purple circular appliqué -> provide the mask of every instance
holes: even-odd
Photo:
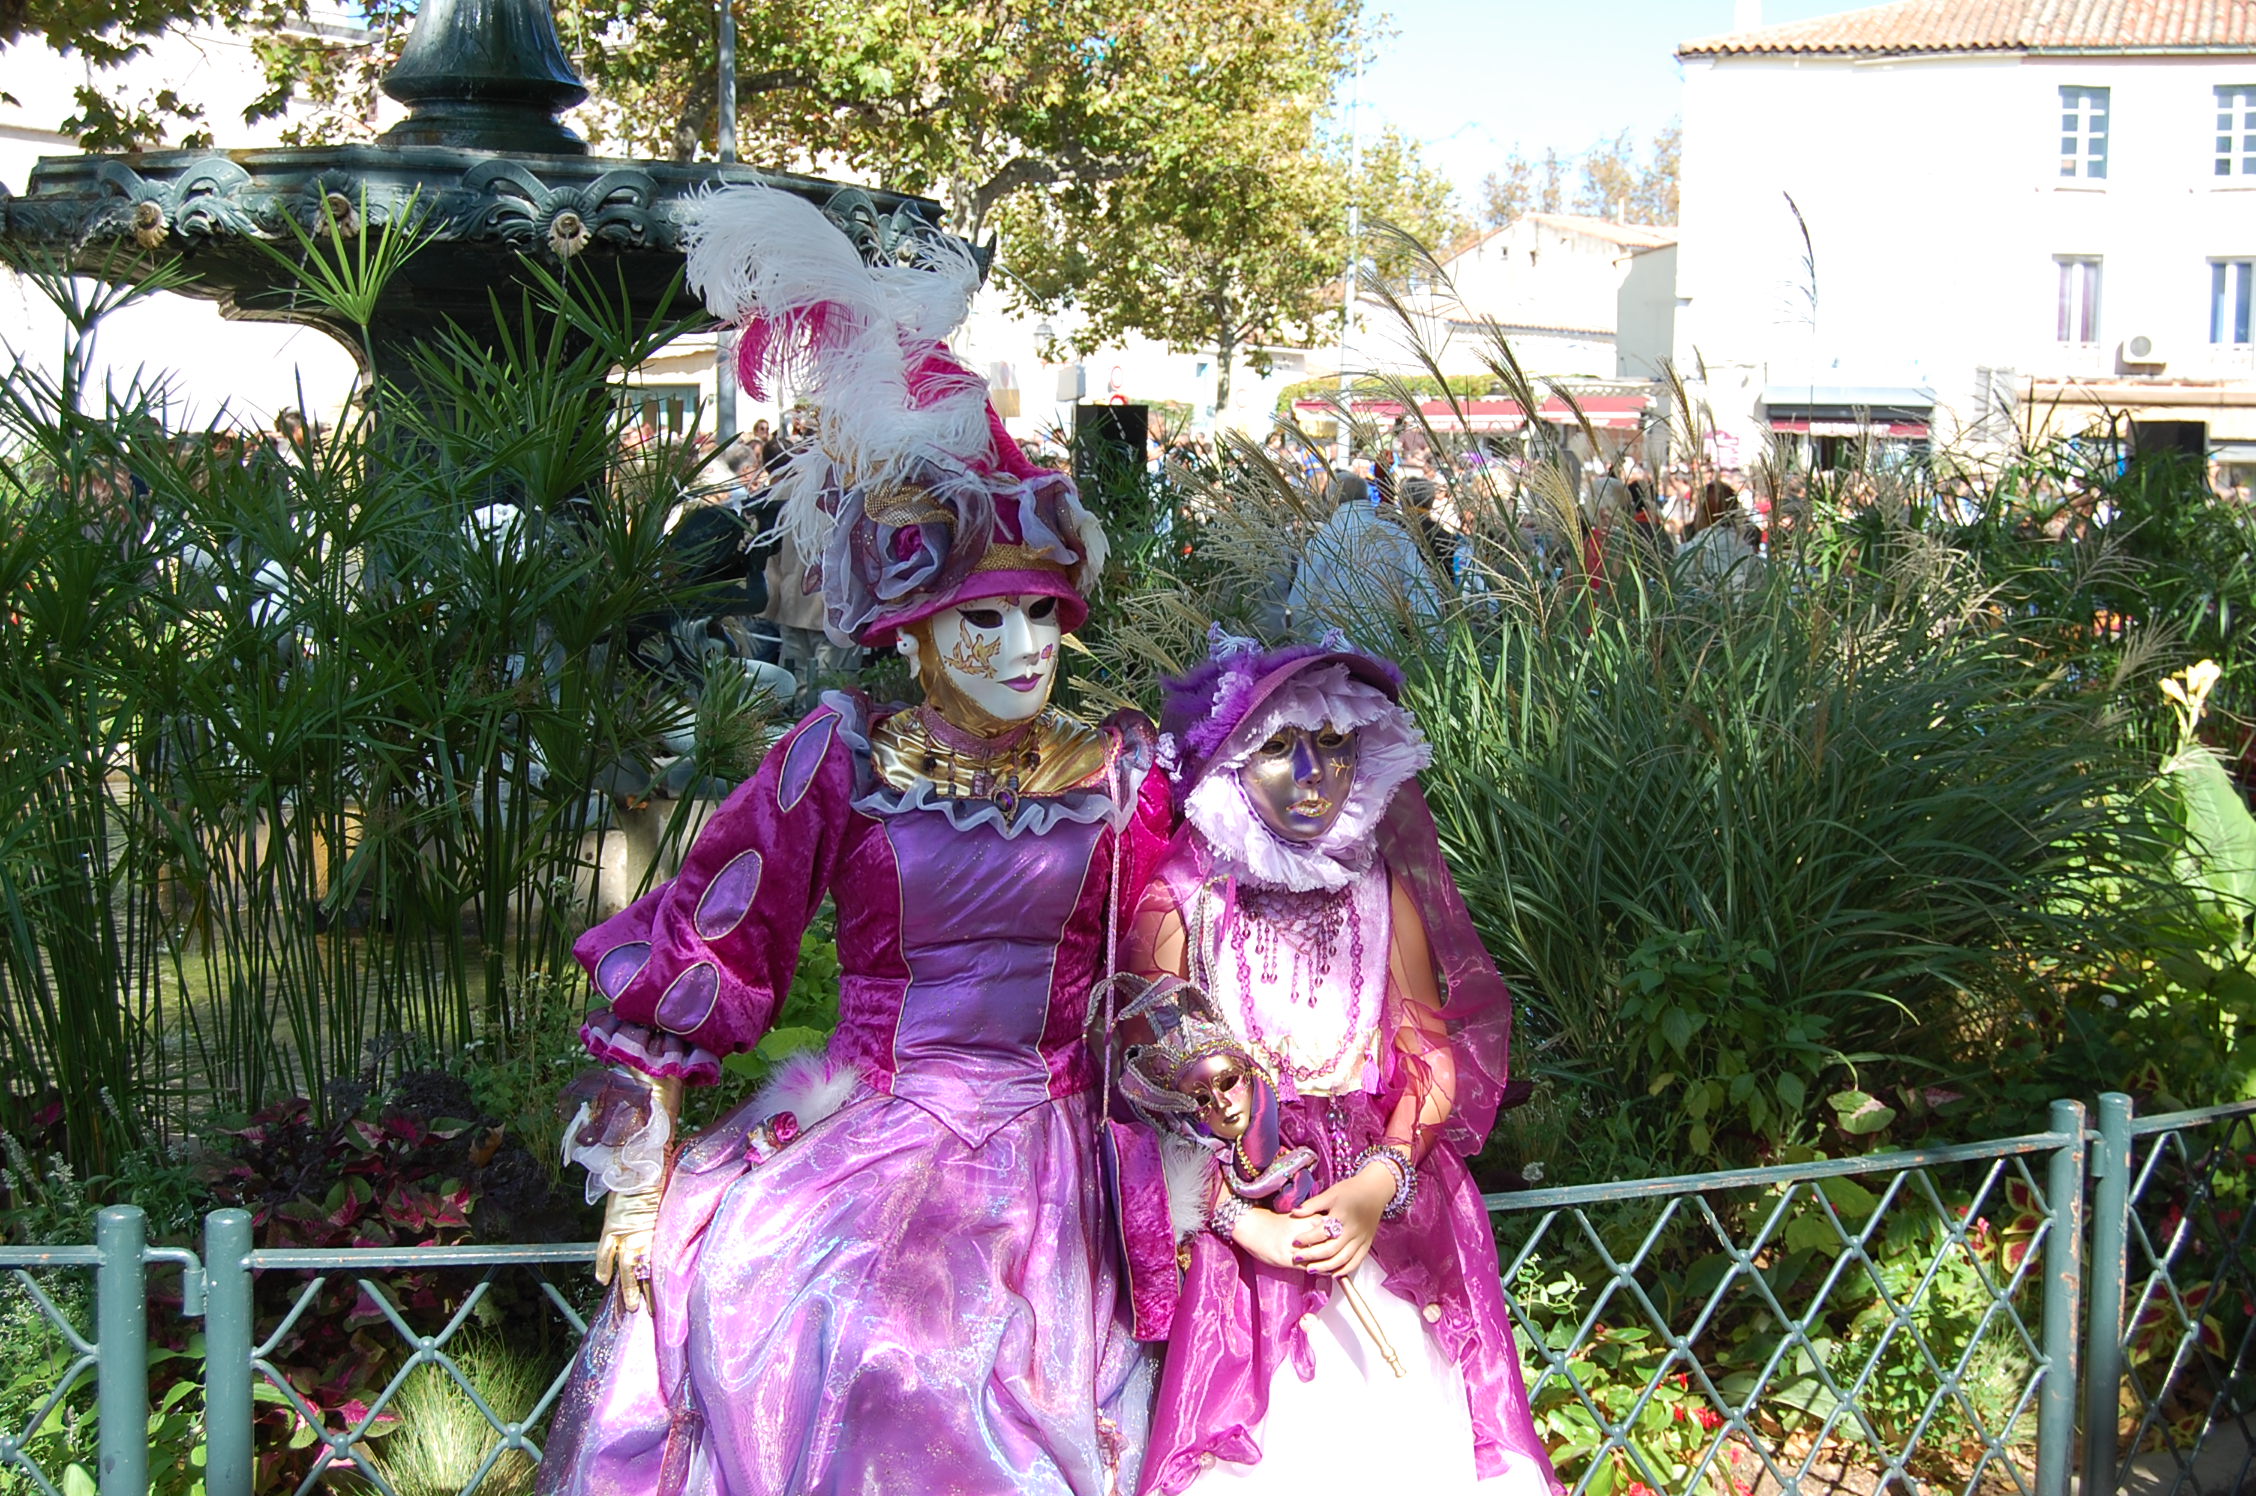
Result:
[[[652,948],[649,942],[631,942],[614,947],[598,960],[594,973],[595,985],[606,998],[616,1000],[648,961]]]
[[[795,809],[812,785],[831,743],[839,717],[834,709],[826,711],[802,725],[785,749],[776,790],[779,809],[787,813]]]
[[[748,849],[735,857],[715,876],[699,900],[693,919],[693,927],[700,937],[707,940],[719,939],[734,930],[747,915],[757,894],[763,869],[763,859],[757,850]]]
[[[688,1034],[702,1025],[710,1015],[716,1000],[719,986],[719,970],[712,962],[699,962],[679,975],[661,998],[654,1016],[659,1026],[673,1033]]]

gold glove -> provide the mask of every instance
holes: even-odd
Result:
[[[643,1307],[656,1224],[663,1192],[661,1187],[634,1194],[612,1193],[608,1198],[595,1259],[595,1273],[599,1283],[610,1285],[616,1280],[623,1305],[630,1313]]]
[[[612,1192],[608,1198],[595,1259],[595,1274],[598,1282],[609,1286],[616,1280],[624,1307],[631,1313],[644,1307],[656,1224],[663,1193],[663,1178],[648,1190],[635,1193]],[[684,1091],[679,1078],[651,1078],[651,1104],[667,1118],[669,1139],[676,1131]]]

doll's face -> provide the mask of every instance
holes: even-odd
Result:
[[[1284,727],[1263,742],[1237,773],[1246,801],[1258,820],[1274,835],[1287,842],[1304,843],[1322,838],[1336,823],[1354,783],[1357,767],[1358,740],[1355,731],[1341,732],[1327,722],[1316,728]]]
[[[1048,704],[1056,678],[1062,629],[1057,599],[1048,596],[1030,595],[980,599],[936,613],[923,627],[929,633],[929,664],[946,683],[937,703],[948,716],[946,696],[954,696],[974,708],[973,715],[1010,725],[1033,718]]]
[[[1191,1067],[1177,1080],[1180,1091],[1199,1105],[1199,1119],[1213,1136],[1232,1142],[1246,1134],[1252,1122],[1253,1092],[1250,1074],[1238,1059],[1228,1054],[1207,1056]]]

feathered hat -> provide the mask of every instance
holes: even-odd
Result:
[[[741,330],[738,359],[742,386],[755,398],[783,378],[818,404],[817,450],[793,462],[779,486],[785,525],[809,564],[808,588],[824,594],[827,632],[839,643],[887,646],[900,630],[953,605],[1012,594],[1055,597],[1065,629],[1079,628],[1106,554],[1105,537],[1069,477],[1035,468],[1005,431],[980,377],[949,352],[943,339],[964,320],[980,275],[967,245],[937,233],[919,240],[914,264],[865,263],[848,237],[810,201],[775,189],[741,184],[707,196],[686,236],[688,283],[716,318]]]

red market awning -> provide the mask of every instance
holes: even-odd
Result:
[[[1435,431],[1514,432],[1524,428],[1527,419],[1520,403],[1507,399],[1475,399],[1454,403],[1437,398],[1421,401],[1416,409],[1426,425]],[[1596,429],[1634,431],[1641,427],[1650,402],[1646,395],[1585,396],[1576,401],[1589,424]],[[1409,407],[1399,401],[1357,400],[1349,405],[1354,417],[1379,425],[1409,415]],[[1578,423],[1573,409],[1565,399],[1554,396],[1542,402],[1537,415],[1546,424],[1571,427]],[[1294,403],[1294,411],[1299,417],[1321,419],[1335,414],[1334,408],[1324,401],[1303,400]]]
[[[1831,437],[1914,439],[1923,440],[1931,438],[1930,423],[1910,421],[1877,421],[1873,422],[1772,418],[1768,427],[1775,432]]]

